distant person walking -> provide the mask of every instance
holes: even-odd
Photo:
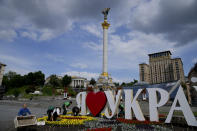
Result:
[[[20,109],[18,113],[18,116],[26,116],[28,113],[30,116],[31,113],[27,107],[26,103],[25,105],[24,103],[23,108]]]
[[[142,97],[144,101],[147,99],[146,94],[146,88],[144,88],[142,92]]]
[[[64,99],[67,99],[68,98],[68,94],[66,89],[64,92]]]

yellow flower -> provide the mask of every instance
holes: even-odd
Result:
[[[41,118],[36,119],[39,121],[44,121],[47,123],[45,124],[54,125],[66,125],[64,126],[73,125],[80,125],[84,124],[84,122],[93,120],[97,120],[95,118],[88,116],[72,116],[60,115],[60,121],[47,121],[47,118],[49,117],[45,116]]]

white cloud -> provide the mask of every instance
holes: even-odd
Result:
[[[174,51],[173,46],[175,43],[167,41],[162,35],[147,34],[142,32],[137,31],[133,31],[126,34],[127,39],[125,41],[124,35],[123,37],[116,35],[110,34],[109,37],[108,55],[109,57],[109,68],[114,69],[126,69],[130,70],[133,69],[138,70],[138,64],[143,62],[147,62],[148,56],[146,56],[150,53],[168,50]],[[102,44],[98,43],[90,42],[88,42],[83,45],[93,50],[94,51],[98,51],[102,53]]]
[[[160,0],[142,1],[144,0],[140,1],[142,2],[139,2],[135,9],[133,10],[131,18],[133,19],[130,22],[132,23],[131,27],[132,26],[134,25],[132,24],[138,24],[144,27],[148,26],[152,24],[151,22],[152,18],[153,20],[155,16],[156,17],[159,11],[159,4]]]
[[[21,66],[25,65],[23,66],[28,66],[32,65],[32,62],[28,61],[30,60],[27,60],[13,56],[8,55],[4,55],[0,54],[0,60],[3,61],[4,61],[5,65],[7,63],[11,63],[15,65],[23,65]]]
[[[49,40],[55,37],[57,34],[55,34],[52,30],[46,29],[40,31],[41,33],[40,38],[39,36],[39,41]]]
[[[33,32],[29,32],[25,31],[27,32],[22,32],[21,35],[22,37],[26,37],[34,40],[37,40],[37,34]]]
[[[29,73],[30,72],[32,71],[30,70],[19,67],[13,66],[9,66],[8,64],[8,68],[6,65],[5,72],[6,73],[10,71],[13,71],[19,74],[24,75]]]
[[[23,58],[15,57],[17,56],[4,55],[0,54],[0,61],[7,65],[5,69],[7,73],[9,70],[10,72],[10,70],[18,73],[23,75],[31,71],[31,67],[35,64],[32,63],[32,61],[27,60]]]
[[[84,69],[88,67],[87,64],[79,63],[74,63],[69,66],[76,68]]]
[[[182,46],[187,44],[191,44],[192,42],[196,40],[197,30],[196,32],[197,28],[196,21],[197,23],[196,11],[197,1],[193,0],[186,0],[188,1],[182,0],[151,0],[149,1],[145,0],[141,0],[141,2],[137,5],[135,9],[132,10],[131,15],[128,26],[132,29],[148,33],[161,34],[168,40],[173,42],[173,41],[177,42],[175,46]]]
[[[107,5],[111,7],[110,13],[108,15],[111,26],[111,31],[123,26],[128,27],[133,30],[139,30],[145,32],[155,33],[156,34],[161,33],[166,36],[166,39],[173,41],[181,42],[186,44],[196,39],[196,10],[196,6],[197,2],[194,0],[149,0],[113,0],[98,0],[100,1],[92,0],[93,1],[85,0],[81,1],[75,0],[70,1],[66,0],[60,0],[56,2],[49,0],[40,0],[36,1],[30,0],[31,1],[23,0],[7,0],[0,3],[0,16],[1,20],[0,25],[0,30],[1,32],[9,29],[13,31],[21,30],[28,30],[27,26],[29,26],[36,31],[37,36],[37,40],[41,40],[40,41],[52,39],[72,29],[72,26],[78,25],[82,25],[81,29],[85,30],[94,35],[100,38],[102,37],[102,28],[100,24],[103,20],[103,16],[100,11]],[[8,35],[10,40],[16,37],[12,31],[12,35]],[[36,39],[32,35],[25,35],[31,38]],[[32,30],[29,31],[30,34],[31,34]]]
[[[89,25],[85,25],[81,26],[81,30],[82,29],[100,38],[102,37],[101,28],[101,26],[99,25],[91,24],[87,24]]]
[[[16,32],[13,30],[10,29],[6,30],[0,30],[0,39],[4,40],[13,41],[13,38],[14,40],[17,36]]]
[[[193,64],[197,63],[197,58],[194,58],[192,61],[192,63],[195,63]]]
[[[151,53],[163,51],[167,50],[171,50],[173,54],[177,54],[176,53],[179,49],[174,50],[173,45],[177,43],[175,43],[167,41],[162,35],[147,34],[142,32],[136,31],[132,31],[122,36],[111,34],[109,35],[108,50],[108,69],[110,74],[111,72],[113,80],[121,83],[122,82],[130,82],[132,79],[129,78],[133,78],[137,79],[139,75],[138,76],[139,64],[143,62],[149,63],[148,62],[148,54]],[[96,43],[94,42],[89,42],[84,44],[85,47],[87,47],[93,51],[97,54],[98,53],[102,55],[102,47],[103,49],[101,42]],[[114,73],[118,71],[119,73],[120,71],[121,77],[120,75]],[[117,77],[113,77],[113,72],[114,74]],[[93,62],[98,64],[98,61]],[[100,66],[101,70],[102,66]],[[88,63],[87,60],[86,63]],[[102,63],[102,61],[99,62]]]
[[[87,43],[83,43],[83,47],[87,47],[95,51],[101,51],[102,49],[102,44],[98,44],[94,42],[85,42]]]
[[[64,63],[65,61],[64,57],[62,56],[57,55],[53,54],[46,54],[45,56],[46,58],[55,62]]]
[[[27,30],[28,34],[25,35],[26,37],[36,39],[30,32],[34,31],[37,35],[37,40],[42,41],[51,39],[56,37],[72,29],[73,23],[82,24],[81,28],[98,37],[102,37],[102,28],[100,24],[103,18],[101,11],[106,6],[104,5],[109,5],[113,10],[113,14],[109,14],[109,17],[115,19],[113,25],[115,27],[120,26],[124,23],[128,23],[129,17],[129,13],[131,8],[136,6],[138,0],[125,0],[123,3],[121,0],[113,1],[100,0],[98,1],[92,1],[86,0],[82,1],[74,0],[70,1],[64,0],[59,0],[58,2],[43,0],[44,1],[37,0],[39,1],[13,0],[15,1],[9,0],[1,2],[0,9],[0,16],[1,20],[0,25],[0,31],[3,28],[7,28],[15,30]],[[89,8],[93,6],[95,8]]]

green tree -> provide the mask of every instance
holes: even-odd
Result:
[[[5,88],[6,86],[5,91],[8,91],[9,85],[9,81],[8,76],[3,75],[5,76],[3,76],[2,84]]]
[[[128,86],[133,86],[134,84],[138,82],[139,81],[135,79],[134,78],[132,82],[131,80],[131,82],[126,85]]]
[[[70,76],[66,75],[62,78],[62,85],[65,87],[69,86],[69,84],[70,84],[72,80]]]
[[[96,83],[95,79],[93,78],[91,78],[90,83],[91,85],[95,85]]]
[[[34,79],[35,85],[39,86],[43,86],[45,81],[45,75],[40,71],[36,71],[38,72],[34,72]]]
[[[133,82],[134,84],[138,82],[138,80],[134,79]]]
[[[127,84],[124,82],[122,82],[121,86],[125,86]]]
[[[14,87],[19,88],[17,87],[23,86],[24,82],[23,76],[21,76],[21,75],[16,73],[16,72],[9,71],[9,72],[4,75],[3,78],[2,85],[6,87],[6,90],[10,88],[16,88]]]
[[[17,73],[12,71],[10,71],[3,76],[7,76],[9,80],[15,76],[17,75]]]
[[[118,84],[120,83],[116,82],[113,84],[117,87],[120,85]]]
[[[22,76],[19,74],[16,75],[10,80],[11,84],[10,82],[12,88],[13,87],[18,87],[16,88],[23,86],[24,85],[23,81],[24,82],[23,76]]]
[[[24,76],[25,82],[26,85],[39,86],[43,86],[45,81],[45,75],[40,71],[36,71],[38,72],[31,72]]]
[[[61,80],[55,75],[51,75],[50,77],[49,84],[54,88],[61,86]]]
[[[6,87],[6,90],[9,90],[7,89],[11,87],[11,85],[10,80],[15,76],[18,74],[15,72],[10,71],[3,76],[2,85]]]
[[[134,84],[138,82],[138,80],[134,79],[132,79],[134,80],[128,83],[123,82],[121,85],[122,86],[133,86]]]

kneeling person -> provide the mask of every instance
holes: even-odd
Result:
[[[57,116],[58,118],[61,112],[61,108],[60,107],[56,107],[53,111],[52,115],[53,121],[56,121],[57,120]]]
[[[47,121],[52,121],[53,118],[52,117],[53,112],[54,108],[53,106],[49,106],[48,110],[47,111],[48,117]]]

